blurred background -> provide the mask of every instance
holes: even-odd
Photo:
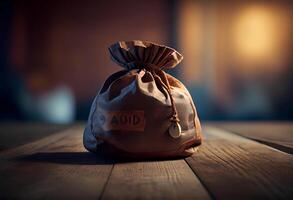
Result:
[[[119,40],[131,40],[135,39],[146,40],[174,47],[185,56],[183,62],[170,72],[186,85],[193,97],[201,120],[293,120],[293,58],[292,17],[293,5],[288,1],[238,1],[152,0],[99,0],[22,0],[1,0],[0,8],[0,121],[38,121],[56,123],[67,123],[87,119],[91,103],[106,77],[122,68],[110,61],[107,46]]]

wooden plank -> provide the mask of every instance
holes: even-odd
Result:
[[[198,153],[193,156],[186,159],[186,160],[194,171],[216,199],[260,199],[264,198],[269,199],[293,199],[293,157],[289,154],[281,152],[256,142],[216,128],[205,127],[204,130],[205,139]]]
[[[214,126],[220,127],[233,132],[240,135],[254,140],[288,153],[293,154],[293,122],[256,122],[252,123],[238,122],[232,123],[218,123]]]
[[[82,143],[82,137],[83,127],[78,126],[73,128],[37,141],[12,149],[0,153],[1,164],[0,175],[0,199],[12,199],[16,198],[37,199],[43,198],[50,199],[76,198],[85,199],[94,199],[99,198],[111,172],[113,165],[97,157],[96,155],[86,152]]]
[[[44,123],[34,123],[12,122],[1,122],[0,125],[0,138],[1,136],[0,145],[0,151],[19,146],[48,136],[57,132],[65,129],[69,127],[69,125],[52,124]]]
[[[161,161],[141,162],[125,163],[115,164],[115,165],[104,193],[101,199],[210,199],[210,196],[184,160],[174,160],[172,161]]]

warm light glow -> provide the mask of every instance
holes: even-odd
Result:
[[[236,49],[240,55],[248,59],[262,59],[268,57],[273,54],[278,41],[278,27],[275,19],[276,17],[274,12],[270,12],[270,10],[265,8],[259,7],[252,7],[246,9],[242,12],[239,15],[236,19],[235,23],[234,36],[236,47]]]
[[[252,75],[263,74],[264,72],[272,74],[280,73],[286,65],[285,61],[289,51],[287,46],[289,39],[289,25],[290,27],[289,16],[286,7],[280,7],[264,5],[255,5],[253,6],[247,6],[240,9],[234,17],[232,26],[231,45],[232,49],[231,54],[233,62],[233,66],[237,66],[238,72],[245,76],[249,77]]]
[[[201,29],[203,25],[202,12],[202,7],[195,1],[183,1],[178,5],[180,5],[178,15],[179,22],[178,27],[178,40],[180,51],[184,56],[183,65],[183,69],[182,69],[185,81],[188,84],[197,83],[201,81],[202,73],[201,67],[202,45],[202,31]]]

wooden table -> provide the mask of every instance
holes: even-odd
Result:
[[[0,159],[0,199],[61,199],[65,198],[84,199],[202,199],[293,199],[293,123],[267,123],[207,123],[203,125],[204,141],[198,152],[193,156],[185,159],[157,161],[117,161],[98,157],[93,154],[86,152],[82,144],[83,124],[78,124],[68,127],[48,125],[33,124],[5,123],[0,124],[0,136],[1,142]]]

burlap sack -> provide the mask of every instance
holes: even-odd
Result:
[[[93,152],[102,151],[106,151],[111,154],[143,158],[177,157],[188,156],[195,152],[195,147],[201,144],[201,127],[193,101],[188,91],[180,81],[163,71],[174,67],[184,58],[175,50],[168,47],[148,42],[141,41],[117,42],[109,48],[111,58],[125,69],[111,75],[105,82],[102,88],[94,100],[90,112],[89,118],[84,133],[84,145],[86,149]],[[106,145],[108,148],[101,148]]]

